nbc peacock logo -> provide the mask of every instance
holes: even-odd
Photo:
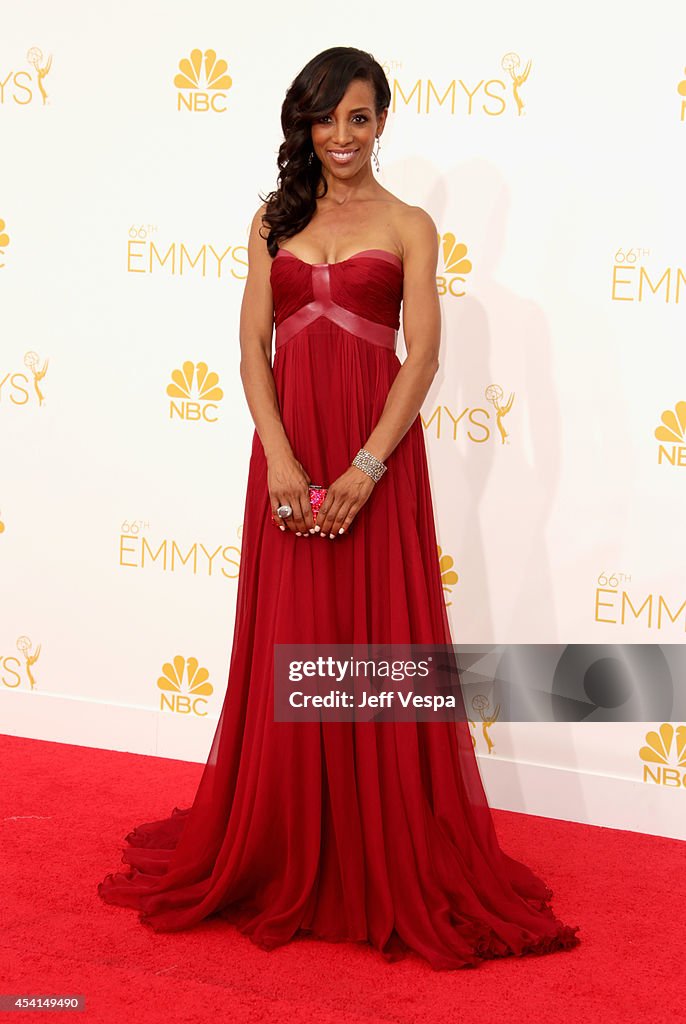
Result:
[[[171,400],[169,404],[169,418],[192,422],[202,421],[212,423],[217,421],[218,404],[225,396],[219,384],[219,377],[216,372],[210,371],[206,362],[185,361],[181,367],[172,371],[171,380],[166,389],[166,393]]]
[[[446,294],[452,297],[461,298],[466,294],[465,288],[467,277],[472,271],[472,263],[468,256],[468,248],[466,244],[457,240],[457,236],[453,233],[449,232],[439,237],[443,266],[442,272],[437,273],[437,282],[439,294]]]
[[[6,222],[0,217],[0,269],[6,266],[4,259],[6,254],[5,251],[10,243],[10,237],[6,230]]]
[[[654,430],[654,436],[660,443],[658,450],[658,465],[666,464],[675,467],[686,467],[686,401],[678,401],[674,408],[663,411],[660,425]]]
[[[450,594],[454,585],[457,584],[459,577],[454,568],[454,560],[452,556],[448,554],[444,554],[440,545],[437,545],[437,549],[442,588],[446,593]],[[452,601],[446,601],[446,606],[452,605]]]
[[[643,763],[643,781],[675,788],[686,788],[686,725],[675,726],[670,723],[663,723],[657,731],[651,730],[646,733],[646,745],[640,748],[639,755]]]
[[[186,658],[179,654],[163,665],[162,674],[156,682],[161,693],[160,700],[160,710],[188,715],[207,716],[207,698],[213,694],[213,687],[209,680],[209,671],[201,666],[197,658],[193,657]]]
[[[228,64],[224,59],[217,59],[216,51],[209,49],[202,51],[196,48],[192,50],[189,57],[182,58],[179,62],[178,71],[174,78],[174,84],[177,89],[177,111],[184,109],[191,112],[205,112],[224,113],[227,109],[226,103],[228,91],[234,82],[228,72]]]

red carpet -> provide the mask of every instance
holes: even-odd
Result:
[[[390,965],[364,944],[334,944],[301,939],[271,952],[262,951],[224,921],[211,919],[191,932],[158,934],[140,925],[136,912],[102,903],[95,890],[105,873],[119,866],[124,834],[137,824],[167,815],[173,806],[190,806],[203,765],[0,735],[0,777],[2,781],[2,910],[0,938],[0,993],[82,994],[86,996],[86,1013],[68,1019],[115,1022],[212,1022],[220,1012],[233,1022],[335,1024],[518,1022],[554,1024],[653,1022],[681,1019],[683,1012],[683,939],[686,928],[686,844],[678,841],[498,811],[493,814],[503,848],[542,875],[556,894],[554,906],[559,918],[580,924],[581,945],[569,952],[487,961],[475,969],[435,972],[416,956]],[[56,1012],[30,1013],[33,1021],[58,1019]],[[16,1011],[10,1019],[18,1024],[30,1014]],[[675,793],[675,814],[683,804]]]

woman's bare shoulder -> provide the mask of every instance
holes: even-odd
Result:
[[[398,226],[405,232],[411,235],[415,231],[425,232],[430,231],[438,232],[432,217],[424,208],[417,205],[412,205],[404,202],[400,202],[395,212]]]
[[[417,205],[400,202],[394,213],[396,231],[402,246],[404,258],[417,250],[427,253],[437,252],[438,247],[439,233],[436,225],[430,214],[423,208]]]
[[[257,209],[252,218],[252,222],[251,226],[256,229],[264,228],[263,234],[271,229],[266,217],[267,203],[263,202]]]
[[[439,235],[437,228],[430,214],[424,208],[406,202],[386,189],[381,200],[388,203],[389,219],[393,227],[394,233],[403,253],[403,259],[409,251],[420,249],[431,251],[433,245],[437,245]]]

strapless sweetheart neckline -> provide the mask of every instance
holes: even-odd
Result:
[[[402,269],[403,265],[403,261],[397,254],[381,248],[369,248],[358,252],[345,259],[332,263],[323,262],[321,263],[310,263],[302,259],[292,252],[279,247],[275,259],[282,253],[295,259],[299,262],[307,266],[314,267],[324,267],[337,266],[349,262],[358,257],[374,253],[381,254],[385,257],[396,260],[399,267]]]

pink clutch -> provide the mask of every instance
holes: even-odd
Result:
[[[313,518],[316,524],[317,514],[327,494],[327,488],[322,485],[313,484],[309,484],[308,489],[313,514]]]
[[[313,519],[316,524],[317,514],[326,496],[327,488],[321,485],[310,483],[308,486],[309,497],[313,515]],[[276,526],[277,522],[277,518],[272,512],[272,521]]]

